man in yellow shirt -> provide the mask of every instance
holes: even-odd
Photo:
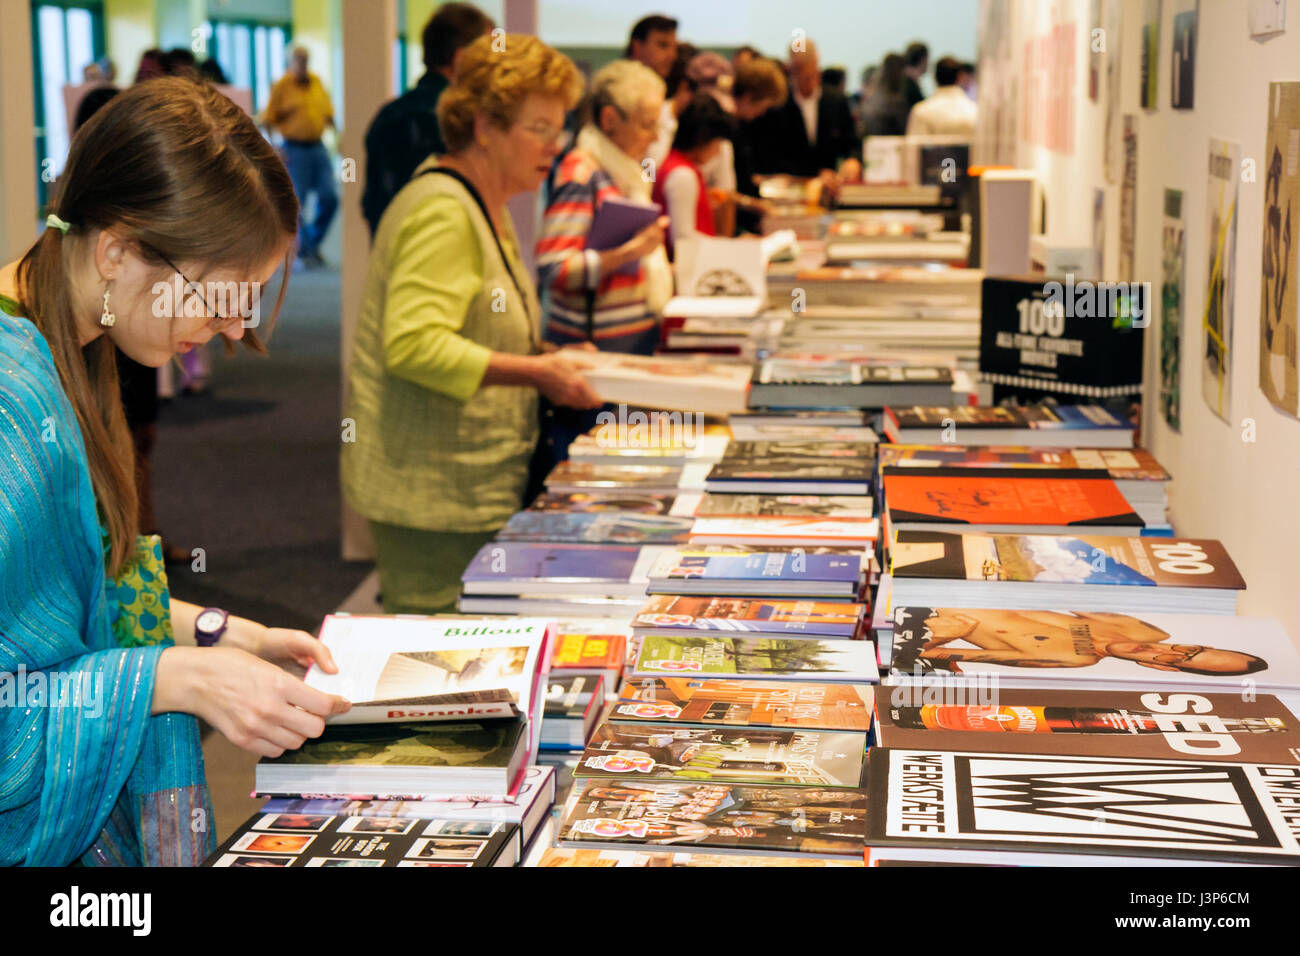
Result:
[[[317,76],[308,71],[309,52],[301,46],[293,50],[291,67],[273,86],[263,119],[264,124],[280,134],[284,142],[284,157],[301,206],[298,256],[305,264],[323,265],[319,247],[339,206],[332,162],[321,140],[326,126],[333,126],[333,111],[329,95]],[[309,222],[306,215],[306,198],[313,193],[316,197],[314,218]]]

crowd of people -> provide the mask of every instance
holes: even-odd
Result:
[[[801,40],[781,63],[746,46],[730,60],[679,42],[675,20],[650,15],[633,26],[624,56],[585,80],[572,60],[532,36],[495,34],[491,20],[467,3],[445,3],[423,31],[426,78],[375,116],[369,130],[364,206],[373,241],[351,359],[347,409],[355,439],[342,444],[343,493],[374,530],[384,607],[391,612],[437,612],[452,608],[463,566],[523,503],[600,403],[583,374],[590,349],[649,353],[657,344],[659,314],[672,289],[669,255],[694,236],[733,235],[758,206],[755,176],[777,174],[821,180],[831,189],[862,176],[861,138],[891,96],[902,95],[906,130],[950,132],[974,73],[945,57],[935,68],[936,95],[922,101],[917,80],[927,71],[925,50],[888,58],[856,105],[823,76],[815,43]],[[200,77],[213,69],[180,52],[147,54],[133,86],[97,96],[75,136],[50,203],[46,229],[21,259],[0,269],[0,413],[0,672],[52,675],[81,707],[60,698],[0,709],[0,737],[10,758],[0,804],[0,864],[199,863],[214,847],[212,829],[191,826],[196,814],[210,815],[196,717],[247,750],[270,757],[300,746],[349,702],[311,689],[299,678],[312,662],[334,672],[329,653],[307,633],[279,629],[170,598],[160,544],[140,507],[137,438],[123,408],[119,356],[148,372],[220,338],[261,349],[256,333],[241,322],[250,302],[157,312],[156,284],[219,282],[255,290],[298,260],[314,261],[338,203],[323,138],[334,111],[303,50],[298,50],[260,119],[284,141],[277,151],[250,115]],[[614,248],[587,248],[589,226],[613,197],[659,202],[664,214]],[[541,194],[545,205],[532,275],[506,204],[515,196]],[[314,194],[314,217],[303,216],[304,198]]]

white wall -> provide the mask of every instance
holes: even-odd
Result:
[[[1260,285],[1267,94],[1269,81],[1300,79],[1300,3],[1292,3],[1290,32],[1261,43],[1248,37],[1245,0],[1200,0],[1194,110],[1174,110],[1169,106],[1172,21],[1176,0],[1164,0],[1160,35],[1158,109],[1144,112],[1139,106],[1141,3],[1120,3],[1120,113],[1137,116],[1138,144],[1136,279],[1150,281],[1159,301],[1163,191],[1167,187],[1184,191],[1186,242],[1181,362],[1181,433],[1170,430],[1157,409],[1159,315],[1154,315],[1147,335],[1146,396],[1143,428],[1146,444],[1173,475],[1171,493],[1174,527],[1179,536],[1221,539],[1241,570],[1248,586],[1239,613],[1280,618],[1295,641],[1300,642],[1300,563],[1295,555],[1300,536],[1300,422],[1270,406],[1258,386]],[[1106,188],[1107,275],[1112,278],[1117,262],[1120,186],[1106,184],[1102,163],[1104,85],[1098,104],[1087,100],[1089,0],[1012,0],[1012,64],[1020,63],[1025,39],[1048,31],[1055,7],[1058,19],[1076,21],[1076,111],[1073,155],[1067,156],[1019,143],[1017,164],[1039,171],[1049,203],[1050,230],[1089,239],[1093,189]],[[1258,181],[1239,186],[1230,424],[1213,415],[1201,394],[1202,313],[1207,269],[1206,198],[1208,140],[1212,137],[1235,142],[1259,168]],[[1257,441],[1243,442],[1243,419],[1253,419]],[[994,94],[989,83],[980,83],[983,98]],[[981,99],[981,115],[987,115],[991,103]]]
[[[565,46],[624,46],[633,23],[653,11],[679,20],[678,38],[702,47],[753,45],[769,56],[784,57],[795,29],[803,29],[818,45],[823,67],[838,65],[847,67],[850,91],[856,90],[863,66],[878,63],[888,51],[900,51],[915,39],[929,44],[932,63],[947,53],[968,60],[974,60],[977,0],[809,0],[797,3],[783,0],[559,0],[538,0],[540,17],[539,36],[549,44]],[[932,75],[925,88],[932,86]]]

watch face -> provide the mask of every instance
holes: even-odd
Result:
[[[201,632],[209,634],[214,633],[221,629],[225,621],[224,615],[220,612],[215,610],[208,610],[201,613],[197,618],[195,623],[196,629]]]

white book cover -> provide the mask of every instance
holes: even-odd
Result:
[[[330,675],[314,664],[303,679],[309,686],[354,702],[350,712],[329,718],[331,723],[357,723],[431,719],[443,716],[467,718],[505,716],[516,710],[530,719],[530,738],[538,736],[542,677],[548,666],[553,623],[525,618],[506,620],[452,620],[407,616],[367,616],[329,615],[321,627],[320,638],[333,656],[339,672]],[[503,694],[508,708],[500,714]]]
[[[751,367],[747,364],[707,361],[695,356],[645,356],[595,351],[574,351],[573,359],[603,401],[705,414],[726,414],[746,411]]]

